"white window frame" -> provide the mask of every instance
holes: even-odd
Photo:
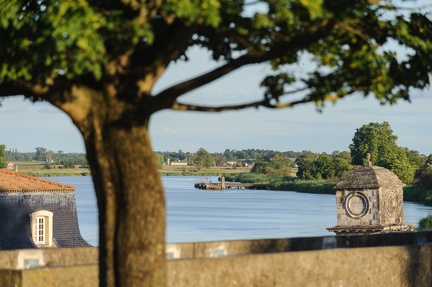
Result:
[[[46,217],[42,216],[39,216],[35,218],[35,242],[38,244],[45,244],[46,238],[45,233]]]
[[[32,238],[36,245],[40,247],[52,247],[53,227],[53,213],[49,211],[45,210],[39,210],[30,214],[30,218],[31,230]]]

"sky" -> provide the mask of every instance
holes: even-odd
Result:
[[[397,144],[427,155],[432,154],[432,89],[421,91],[414,91],[411,97],[413,102],[400,102],[391,106],[381,106],[374,98],[350,97],[339,101],[334,104],[328,103],[320,114],[313,104],[307,104],[290,109],[270,110],[264,108],[218,113],[163,111],[156,113],[151,120],[149,127],[154,151],[174,151],[195,152],[201,147],[210,152],[222,152],[226,150],[263,149],[282,151],[299,151],[328,152],[348,150],[356,129],[371,122],[389,122],[394,133],[398,138]],[[5,144],[7,149],[16,149],[20,152],[34,152],[36,147],[44,147],[55,152],[86,152],[81,135],[68,117],[62,112],[48,103],[32,103],[21,96],[1,99],[0,114],[0,144]],[[197,90],[180,99],[184,102],[190,102],[211,105],[242,103],[260,99],[264,93],[258,86],[268,69],[262,64],[241,69],[203,88]],[[191,51],[190,55],[193,60],[186,64],[181,63],[170,66],[155,88],[155,93],[175,83],[214,67],[210,62],[206,53],[196,49]],[[301,61],[295,68],[299,73],[306,73],[308,64]]]

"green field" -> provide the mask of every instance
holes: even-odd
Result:
[[[62,166],[53,164],[49,170],[45,166],[46,162],[36,161],[30,161],[26,162],[20,161],[13,161],[16,170],[21,173],[39,177],[62,176],[87,176],[91,175],[89,168],[82,168],[79,166],[75,166],[75,168],[62,168]],[[250,168],[245,168],[241,167],[236,168],[228,167],[215,167],[199,169],[195,166],[168,166],[164,165],[160,171],[162,176],[190,176],[197,175],[218,176],[223,174],[240,173],[246,173],[250,171]]]
[[[35,161],[30,161],[26,162],[22,161],[13,161],[14,166],[16,171],[33,176],[41,177],[60,176],[89,176],[91,171],[87,168],[82,168],[76,165],[75,168],[63,168],[58,165],[51,165],[50,169],[45,168],[45,162]]]

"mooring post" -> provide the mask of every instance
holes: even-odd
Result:
[[[225,178],[223,175],[221,178],[221,190],[224,190],[225,188]]]

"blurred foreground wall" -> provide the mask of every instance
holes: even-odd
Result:
[[[279,286],[389,286],[393,287],[404,286],[420,287],[425,286],[432,286],[432,231],[415,233],[416,232],[355,236],[338,236],[303,238],[209,242],[201,243],[168,244],[166,252],[168,260],[168,278],[169,286],[183,287],[196,286],[209,287],[232,286],[258,286],[262,287]],[[51,249],[33,249],[6,251],[0,252],[0,286],[34,287],[43,286],[98,286],[98,249],[93,247],[79,248]]]

